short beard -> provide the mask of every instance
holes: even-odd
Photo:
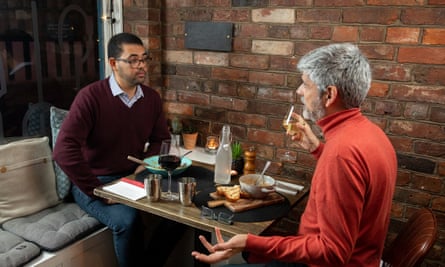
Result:
[[[313,103],[314,107],[314,109],[315,110],[311,111],[308,110],[304,101],[304,99],[302,96],[301,101],[304,103],[303,114],[302,114],[305,119],[310,120],[315,123],[320,119],[324,117],[326,113],[324,106],[323,108],[322,98],[317,99],[317,101]]]

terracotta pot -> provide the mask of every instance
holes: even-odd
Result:
[[[184,147],[186,149],[194,149],[196,145],[197,141],[198,134],[197,132],[195,133],[189,134],[183,133],[182,135]]]

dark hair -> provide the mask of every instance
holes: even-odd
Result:
[[[108,45],[108,58],[112,57],[116,58],[120,57],[123,51],[122,49],[122,45],[125,44],[134,44],[143,46],[143,43],[141,39],[137,36],[133,34],[123,32],[125,33],[120,33],[115,35],[109,40]]]

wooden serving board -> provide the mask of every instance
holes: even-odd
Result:
[[[271,192],[273,193],[269,193],[267,197],[263,199],[251,199],[241,198],[238,200],[234,202],[228,201],[223,201],[223,205],[234,213],[248,210],[261,207],[275,204],[283,202],[285,199],[283,196],[275,192]],[[212,192],[211,194],[210,192],[210,197],[215,200],[221,200],[221,196],[217,195],[216,192]]]

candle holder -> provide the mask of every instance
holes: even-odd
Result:
[[[208,135],[207,140],[205,147],[205,151],[208,153],[212,154],[216,154],[217,151],[219,146],[219,140],[217,136],[209,136]]]

